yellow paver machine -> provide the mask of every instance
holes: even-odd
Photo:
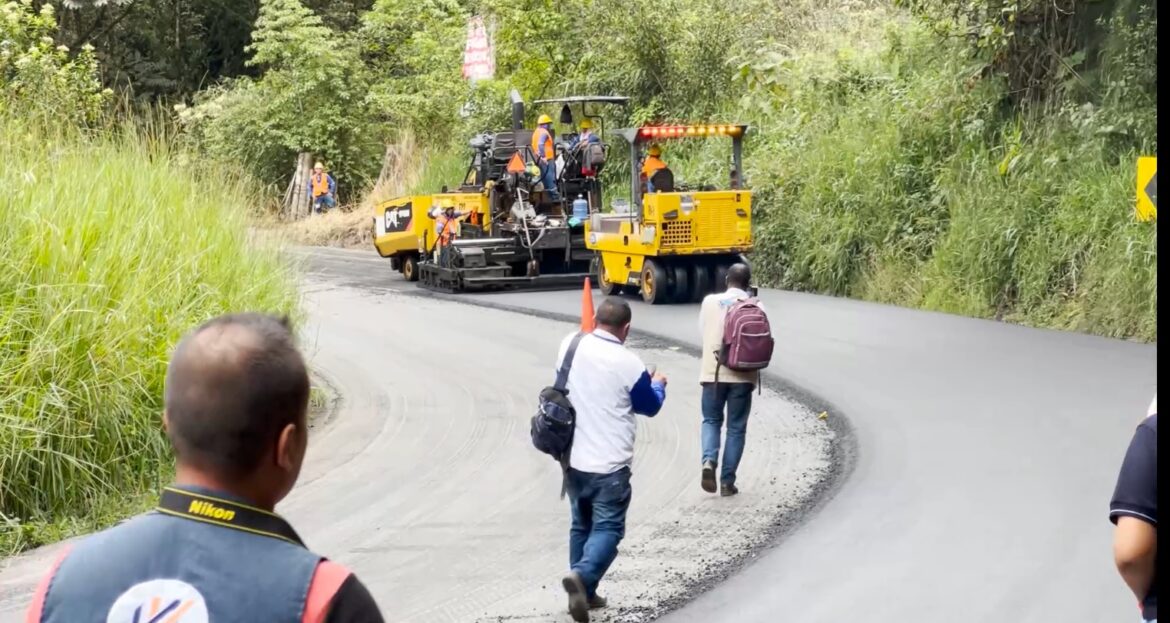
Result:
[[[630,144],[631,198],[628,207],[617,204],[613,213],[592,213],[586,225],[586,246],[596,253],[593,268],[599,286],[604,294],[640,293],[644,301],[653,304],[696,302],[709,293],[723,288],[727,270],[733,263],[745,261],[742,255],[752,249],[752,193],[743,187],[742,150],[744,137],[748,130],[746,125],[706,124],[681,126],[651,126],[617,130],[615,134]],[[657,152],[659,143],[680,139],[711,139],[731,139],[732,166],[725,189],[709,185],[693,187],[675,183],[672,171],[659,160],[653,167],[644,166],[643,151]]]

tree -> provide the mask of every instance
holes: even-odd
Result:
[[[344,196],[358,190],[378,173],[384,134],[372,114],[367,95],[370,83],[353,44],[324,25],[321,19],[298,0],[263,0],[249,52],[253,55],[247,64],[262,72],[258,79],[243,77],[203,94],[194,108],[181,110],[181,118],[201,145],[214,156],[245,164],[264,181],[277,185],[286,179],[296,153],[309,150],[329,163]]]

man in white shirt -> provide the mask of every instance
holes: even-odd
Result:
[[[563,580],[573,621],[584,623],[589,620],[588,610],[606,606],[605,599],[596,593],[598,584],[616,557],[618,545],[624,536],[626,515],[632,495],[630,481],[636,426],[635,413],[653,417],[659,412],[665,399],[666,377],[660,374],[651,375],[639,357],[623,346],[630,330],[632,314],[627,301],[612,297],[602,302],[595,314],[596,329],[579,342],[567,379],[568,396],[576,412],[576,423],[567,476],[567,488],[571,502],[570,571]],[[557,361],[559,369],[574,335],[562,341]]]
[[[745,448],[747,422],[752,403],[752,393],[759,380],[759,372],[739,372],[718,365],[718,353],[722,348],[724,320],[728,309],[738,301],[748,298],[751,278],[750,269],[746,264],[736,263],[727,272],[726,292],[707,295],[701,304],[699,324],[703,344],[700,379],[702,390],[701,406],[703,418],[701,432],[702,460],[701,487],[710,494],[716,492],[716,470],[719,464],[720,439],[725,417],[727,430],[719,489],[721,496],[730,496],[739,493],[735,483],[737,469]]]

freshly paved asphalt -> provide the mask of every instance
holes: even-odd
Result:
[[[718,622],[1027,622],[1073,621],[1091,623],[1136,620],[1135,603],[1113,569],[1107,506],[1123,452],[1156,389],[1156,346],[1043,330],[812,295],[762,291],[779,340],[773,373],[830,405],[830,418],[848,418],[852,463],[837,492],[799,527],[737,575],[662,620],[669,623]],[[368,252],[315,251],[312,266],[339,281],[378,282],[391,289],[410,288]],[[695,306],[653,307],[634,303],[635,328],[693,345],[698,341]],[[580,312],[578,291],[476,295],[463,298],[484,304],[573,316]]]

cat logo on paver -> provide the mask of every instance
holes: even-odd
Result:
[[[182,581],[173,579],[161,579],[143,582],[135,585],[118,597],[107,615],[106,623],[209,623],[209,616],[205,600],[196,588]]]

